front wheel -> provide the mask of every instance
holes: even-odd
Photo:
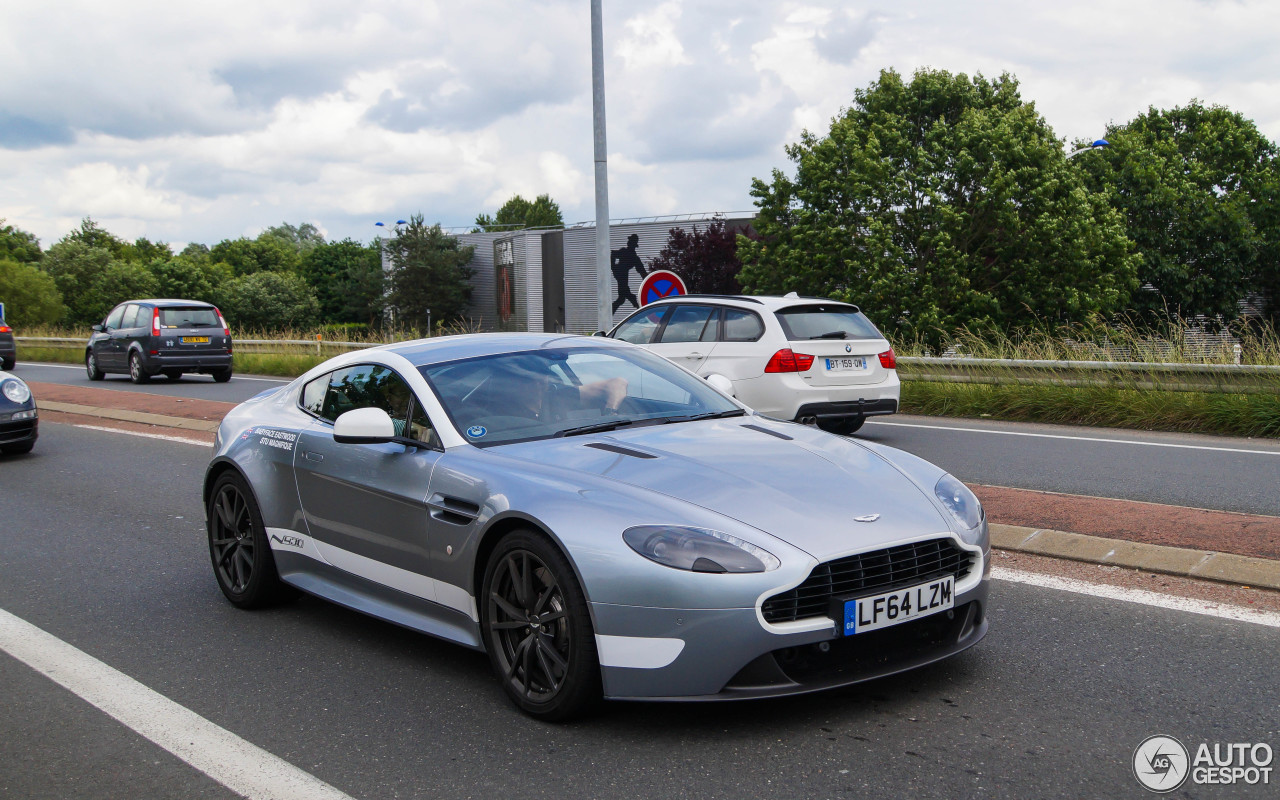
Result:
[[[861,416],[840,418],[824,420],[820,418],[817,423],[818,427],[823,430],[838,435],[849,435],[859,430],[863,425],[866,418]]]
[[[86,355],[85,365],[88,378],[92,381],[100,381],[104,379],[105,374],[100,368],[97,361],[96,356],[91,350]]]
[[[13,370],[16,365],[16,358],[6,359],[0,362],[0,369],[7,371]]]
[[[0,453],[7,455],[14,455],[30,453],[34,446],[34,441],[22,442],[24,443],[11,444],[0,446]]]
[[[129,356],[129,373],[131,381],[136,384],[141,384],[146,383],[150,380],[150,376],[144,369],[140,355],[136,351]]]
[[[531,530],[514,531],[502,539],[487,562],[481,597],[482,627],[491,663],[509,698],[526,714],[547,721],[564,721],[585,713],[599,701],[603,692],[594,635],[585,597],[566,558],[547,538]]]
[[[206,511],[210,554],[215,575],[220,588],[231,603],[245,609],[264,607],[278,601],[285,594],[284,585],[280,581],[257,503],[244,480],[235,472],[226,472],[216,480]]]

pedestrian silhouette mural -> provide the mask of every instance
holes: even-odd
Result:
[[[611,270],[617,284],[618,295],[612,306],[612,310],[615,314],[623,303],[629,301],[635,308],[639,308],[639,302],[629,286],[629,276],[632,269],[636,270],[642,278],[647,274],[642,261],[637,252],[640,237],[634,233],[627,237],[627,246],[611,251],[610,258]]]

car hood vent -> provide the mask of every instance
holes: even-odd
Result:
[[[650,453],[644,452],[613,444],[596,442],[584,446],[619,454],[644,459],[654,459],[659,457]]]
[[[794,439],[794,437],[767,428],[752,424],[744,424],[741,427],[766,434],[781,439],[790,441]]]

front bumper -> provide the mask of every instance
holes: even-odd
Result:
[[[605,695],[612,699],[638,699],[668,701],[719,701],[800,694],[862,682],[919,667],[952,656],[978,643],[987,632],[989,578],[985,577],[955,598],[953,609],[892,627],[847,637],[838,634],[835,621],[819,629],[782,634],[764,627],[755,609],[666,609],[592,603],[597,632],[618,635],[598,637]],[[630,651],[641,662],[651,653],[678,650],[673,660],[661,666],[624,666],[618,663]],[[631,641],[630,647],[618,648],[616,639]]]
[[[0,445],[17,444],[36,441],[38,437],[38,417],[16,421],[11,420],[12,412],[0,413]]]

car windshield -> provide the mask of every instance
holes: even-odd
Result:
[[[420,371],[430,383],[456,428],[473,444],[482,447],[530,440],[599,432],[630,427],[745,414],[741,408],[691,374],[661,358],[639,348],[587,347],[544,349],[480,357],[420,367]]]
[[[818,339],[879,339],[883,336],[866,317],[854,307],[838,304],[796,306],[782,309],[774,312],[789,341],[798,341]]]
[[[215,309],[205,307],[203,308],[161,308],[160,313],[160,327],[167,328],[221,327]]]

